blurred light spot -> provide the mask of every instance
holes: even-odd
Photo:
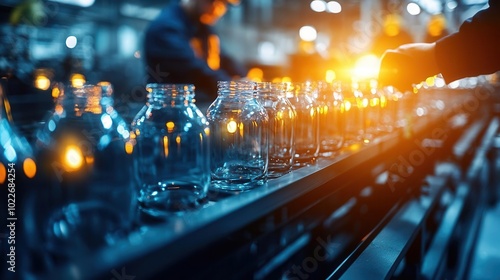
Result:
[[[52,120],[49,121],[47,126],[50,132],[52,132],[56,129],[56,125],[54,121]]]
[[[125,144],[125,150],[127,154],[132,154],[134,147],[134,146],[131,141],[127,141]]]
[[[3,165],[4,164],[0,162],[0,184],[3,184],[5,182],[7,174],[6,169],[7,168]]]
[[[66,44],[67,48],[73,49],[74,48],[75,48],[78,42],[77,38],[74,36],[68,36],[66,39]]]
[[[86,82],[85,76],[81,74],[75,73],[76,74],[72,74],[70,78],[72,86],[75,87],[82,87]]]
[[[262,69],[255,67],[253,68],[252,68],[248,71],[247,76],[250,80],[255,81],[262,81],[264,73]]]
[[[167,130],[170,134],[172,132],[175,127],[175,123],[170,121],[171,122],[167,122],[166,124]]]
[[[317,36],[317,32],[315,28],[311,26],[304,26],[300,28],[299,33],[300,38],[305,41],[308,42],[316,40]]]
[[[51,82],[49,78],[47,76],[43,75],[38,75],[35,79],[34,84],[35,88],[42,90],[46,90],[50,88]]]
[[[310,3],[310,7],[313,11],[318,12],[324,12],[326,9],[326,3],[324,1],[320,0],[314,0]]]
[[[359,58],[356,62],[352,74],[353,78],[361,80],[366,79],[375,78],[378,76],[379,66],[379,60],[377,56],[370,54],[371,55],[366,55]]]
[[[110,116],[111,115],[105,114],[104,113],[101,117],[101,121],[104,128],[106,129],[110,129],[112,125],[112,120]]]
[[[331,70],[327,70],[326,72],[325,79],[326,82],[331,83],[336,79],[336,75],[335,71]]]
[[[169,141],[168,136],[164,136],[163,139],[164,153],[165,157],[168,157],[169,153]]]
[[[53,87],[52,92],[52,97],[56,99],[57,98],[58,98],[60,94],[60,90],[59,87]]]
[[[227,131],[232,134],[233,133],[235,133],[237,129],[237,125],[235,121],[234,120],[230,120],[227,125]]]
[[[446,5],[449,10],[455,10],[453,9],[457,8],[458,4],[456,1],[449,1]]]
[[[78,146],[73,145],[69,145],[66,149],[63,155],[63,159],[62,160],[64,169],[69,172],[75,171],[81,168],[83,164],[83,156],[82,152]]]
[[[326,4],[326,8],[327,12],[334,13],[340,13],[342,11],[342,7],[340,3],[336,1],[330,1]]]
[[[420,6],[417,4],[413,2],[409,2],[407,6],[407,12],[411,15],[416,15],[420,14],[421,10]]]

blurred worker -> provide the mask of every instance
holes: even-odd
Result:
[[[446,83],[462,78],[494,73],[500,69],[500,38],[497,34],[500,29],[500,0],[489,0],[489,7],[478,12],[462,24],[458,31],[431,43],[414,43],[402,45],[395,49],[387,50],[382,57],[380,66],[379,83],[383,85],[391,85],[400,90],[410,90],[413,84],[417,84],[431,76],[441,73]]]
[[[221,48],[219,37],[214,33],[213,27],[226,12],[229,5],[238,5],[240,0],[180,0],[172,3],[164,8],[156,19],[152,21],[146,31],[144,42],[145,59],[147,68],[148,82],[153,83],[190,83],[195,85],[196,99],[202,102],[211,102],[217,95],[217,81],[226,81],[240,78],[246,76],[246,69],[235,60],[226,55]]]

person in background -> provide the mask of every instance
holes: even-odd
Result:
[[[238,5],[240,0],[179,0],[167,5],[156,19],[152,21],[146,30],[144,41],[144,55],[147,68],[148,83],[190,83],[195,85],[196,99],[200,102],[211,102],[217,97],[217,81],[225,81],[238,79],[246,76],[246,69],[237,61],[224,53],[221,47],[220,41],[213,27],[226,12],[229,5]]]
[[[391,85],[400,90],[410,90],[413,84],[417,84],[434,75],[441,73],[446,83],[463,78],[493,73],[500,70],[500,37],[498,33],[500,29],[500,1],[490,0],[488,8],[481,10],[461,24],[458,31],[431,43],[416,43],[404,44],[394,49],[385,50],[380,62],[379,81],[380,85]]]

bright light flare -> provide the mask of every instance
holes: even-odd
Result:
[[[84,161],[84,158],[82,152],[78,146],[72,145],[68,145],[70,146],[67,146],[63,155],[62,161],[64,169],[68,172],[71,172],[79,170],[82,166]]]
[[[352,72],[352,77],[356,80],[362,80],[376,78],[378,77],[379,67],[380,62],[378,57],[372,54],[366,55],[359,58],[356,62],[354,68]]]

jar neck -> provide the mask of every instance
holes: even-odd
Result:
[[[186,106],[190,104],[195,102],[195,86],[191,84],[147,84],[148,96],[148,104],[154,107],[177,106]]]
[[[113,101],[112,97],[104,94],[102,88],[96,85],[85,85],[81,87],[66,87],[61,89],[61,93],[56,102],[56,112],[62,109],[69,112],[74,112],[75,115],[79,116],[84,113],[99,114],[103,113],[107,108],[113,106]]]
[[[247,81],[219,81],[217,83],[218,91],[218,95],[231,98],[239,97],[237,98],[252,98],[255,96],[257,85],[255,82]]]

